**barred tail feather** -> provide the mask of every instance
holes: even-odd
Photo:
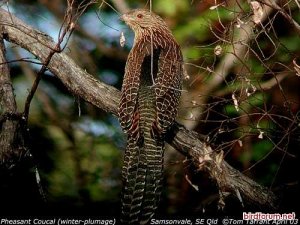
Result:
[[[128,137],[127,143],[127,147],[124,158],[124,162],[122,174],[123,176],[123,188],[122,199],[121,220],[122,224],[147,224],[157,208],[159,202],[162,189],[163,169],[163,141],[159,141],[152,139],[149,132],[149,137],[145,137],[142,143],[138,145],[135,139]]]

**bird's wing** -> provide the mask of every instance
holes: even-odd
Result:
[[[140,77],[141,67],[144,57],[144,55],[136,51],[132,51],[129,55],[126,63],[125,74],[122,87],[122,93],[119,105],[119,118],[121,126],[125,132],[131,134],[138,133],[138,127],[139,127],[138,123],[139,119],[138,117],[138,113],[136,109],[137,105],[137,100],[140,83]]]
[[[181,89],[183,72],[182,57],[181,52],[178,46],[172,45],[162,51],[159,58],[158,67],[158,72],[157,76],[155,80],[155,93],[156,97],[157,117],[156,124],[155,124],[160,132],[165,133],[175,119],[177,114],[177,110],[181,93]]]

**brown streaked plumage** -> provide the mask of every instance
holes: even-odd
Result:
[[[157,15],[145,10],[138,9],[125,14],[121,17],[126,23],[135,33],[134,43],[127,60],[123,83],[121,100],[119,106],[119,119],[122,128],[127,135],[127,147],[125,152],[123,170],[122,169],[123,184],[121,218],[123,224],[146,224],[154,214],[159,202],[162,189],[163,169],[164,137],[167,131],[174,121],[177,114],[177,110],[180,94],[183,72],[182,65],[183,61],[180,47],[176,42],[165,22]]]

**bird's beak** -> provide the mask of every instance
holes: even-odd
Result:
[[[127,25],[128,24],[132,21],[132,17],[129,15],[125,13],[125,15],[124,13],[121,17],[120,15],[120,20],[124,21]]]
[[[127,18],[127,16],[128,15],[124,14],[120,16],[120,20],[121,20],[125,22]]]

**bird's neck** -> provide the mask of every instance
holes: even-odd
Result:
[[[157,28],[158,29],[142,29],[135,32],[134,45],[134,46],[142,42],[148,44],[146,43],[150,43],[153,44],[154,48],[165,48],[170,45],[176,44],[176,42],[173,36],[169,30],[161,30]]]

